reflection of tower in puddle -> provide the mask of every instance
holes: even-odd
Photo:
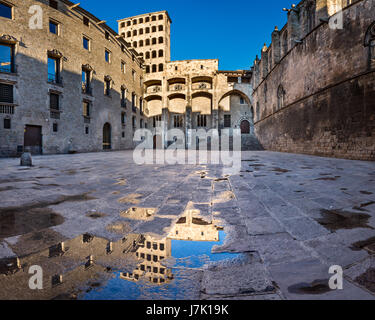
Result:
[[[201,218],[196,216],[201,212],[198,210],[187,210],[184,216],[179,219],[179,220],[173,228],[168,236],[168,238],[175,240],[196,241],[211,241],[209,242],[219,241],[219,228],[212,223],[207,222]]]
[[[213,224],[205,221],[201,218],[197,217],[201,211],[197,210],[187,210],[172,229],[166,238],[158,240],[150,236],[144,236],[144,242],[140,244],[136,253],[137,258],[142,261],[132,273],[122,273],[121,276],[122,279],[135,282],[139,281],[143,277],[147,280],[156,285],[161,285],[169,282],[174,278],[171,269],[165,267],[162,262],[167,258],[171,257],[172,248],[171,241],[174,240],[219,242],[219,232],[220,228]]]
[[[162,261],[171,256],[171,240],[167,238],[161,240],[157,240],[150,236],[145,236],[143,243],[139,247],[136,253],[137,258],[142,261],[132,273],[122,273],[120,278],[130,281],[139,281],[143,276],[152,283],[155,284],[163,284],[173,279],[173,275],[171,270],[162,265]]]

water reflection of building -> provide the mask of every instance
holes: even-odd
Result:
[[[219,241],[219,228],[212,223],[207,222],[201,218],[197,217],[199,211],[193,210],[188,210],[185,215],[186,216],[181,217],[174,227],[172,229],[168,236],[168,238],[175,240],[198,241]]]
[[[0,260],[0,300],[15,299],[31,299],[36,300],[41,299],[45,300],[57,297],[66,297],[67,293],[76,292],[77,287],[85,287],[92,288],[97,286],[101,279],[109,279],[116,270],[121,270],[120,278],[129,281],[136,282],[142,279],[156,285],[162,285],[171,281],[174,277],[171,269],[163,265],[164,260],[172,256],[172,240],[211,241],[219,241],[219,228],[212,223],[207,222],[195,216],[196,211],[188,211],[177,223],[166,238],[160,240],[148,235],[130,234],[119,241],[115,242],[88,234],[82,235],[74,239],[62,242],[31,255],[12,259]],[[30,290],[28,284],[31,276],[28,272],[30,267],[34,265],[41,266],[43,270],[43,290]],[[134,270],[128,273],[124,270]]]
[[[121,276],[122,279],[130,281],[138,281],[143,277],[150,281],[151,283],[156,284],[163,284],[173,279],[173,276],[171,270],[162,265],[162,261],[171,256],[171,240],[166,238],[161,240],[156,240],[150,236],[146,236],[136,252],[136,257],[142,261],[132,273],[122,273]]]
[[[198,217],[199,211],[197,210],[188,210],[183,217],[180,218],[167,237],[161,240],[157,240],[150,236],[146,236],[143,243],[139,245],[136,254],[137,258],[142,261],[133,272],[122,273],[121,278],[129,281],[136,282],[144,278],[154,284],[161,285],[170,281],[173,279],[172,269],[163,266],[163,260],[172,256],[172,240],[203,241],[219,241],[219,228],[211,222],[210,223]]]

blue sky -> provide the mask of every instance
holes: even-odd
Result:
[[[289,7],[294,3],[298,3],[298,0],[269,0],[265,1],[247,0],[189,0],[185,1],[171,0],[138,0],[134,1],[109,0],[105,1],[99,0],[80,0],[81,6],[95,15],[99,18],[107,21],[108,25],[117,31],[117,20],[123,18],[145,13],[164,10],[168,11],[172,19],[171,50],[172,60],[197,59],[220,59],[220,70],[226,70],[249,69],[252,64],[256,54],[260,54],[260,50],[266,41],[267,45],[271,40],[271,33],[276,25],[280,28],[286,23],[287,15],[282,11],[282,7]]]

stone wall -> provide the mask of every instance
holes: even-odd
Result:
[[[270,47],[263,48],[262,59],[255,61],[253,83],[254,87],[253,98],[255,110],[255,132],[262,145],[268,150],[367,160],[375,160],[375,68],[371,62],[370,47],[364,45],[369,28],[375,20],[375,2],[371,0],[363,0],[351,4],[343,10],[343,29],[332,30],[326,22],[314,20],[315,24],[309,32],[303,32],[306,18],[303,9],[308,1],[304,1],[299,4],[300,11],[293,19],[293,26],[290,26],[290,16],[296,12],[289,13],[289,23],[284,29],[297,28],[298,39],[279,60],[270,63],[269,58],[276,52],[280,52],[281,41],[272,43]],[[274,30],[273,39],[278,39],[279,30]],[[318,0],[320,11],[324,1]],[[315,17],[322,13],[316,12]]]
[[[79,7],[70,9],[72,3],[68,1],[58,1],[58,10],[50,7],[47,1],[37,1],[31,0],[9,1],[14,4],[14,14],[13,19],[0,18],[0,42],[4,42],[9,34],[15,41],[15,73],[0,73],[0,83],[11,83],[14,88],[14,113],[0,113],[0,156],[16,156],[24,145],[24,133],[26,125],[40,126],[42,130],[42,154],[77,152],[103,151],[103,125],[109,122],[112,130],[112,150],[133,149],[133,138],[132,117],[135,116],[138,128],[142,117],[139,108],[139,99],[143,94],[141,83],[143,73],[141,62],[127,46],[126,42],[118,37],[116,33],[98,19]],[[47,63],[48,51],[61,52],[61,84],[54,84],[47,81]],[[33,4],[42,7],[43,19],[42,29],[29,29],[29,21],[32,15],[28,11]],[[82,94],[81,74],[83,65],[89,65],[92,69],[92,94]],[[49,96],[51,92],[59,94],[60,100],[59,120],[51,116]],[[59,35],[49,33],[49,19],[59,23]],[[89,101],[91,105],[90,119],[83,118],[83,101]],[[111,88],[111,96],[105,96],[104,83],[106,76],[110,76]],[[127,108],[121,105],[121,86],[126,87],[127,97]],[[90,50],[83,49],[83,36],[90,38]],[[136,104],[138,108],[133,111],[131,104],[132,92],[138,97]],[[3,124],[4,118],[11,118],[11,129],[4,129]],[[111,52],[110,64],[105,61],[105,48]],[[122,126],[121,113],[126,113],[127,122]],[[89,26],[83,25],[83,16],[89,19]],[[124,74],[121,69],[121,60],[127,65]],[[57,133],[52,130],[55,123],[58,127]],[[107,31],[109,38],[105,39]]]

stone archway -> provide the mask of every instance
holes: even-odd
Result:
[[[109,123],[105,123],[103,127],[103,150],[111,150],[112,146],[111,139],[112,132],[111,131],[111,126]]]

